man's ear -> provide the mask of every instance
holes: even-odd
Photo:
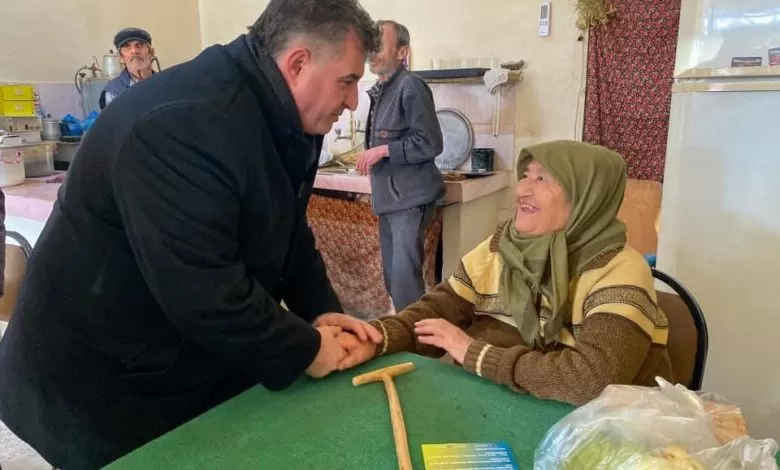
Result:
[[[402,61],[406,61],[408,58],[411,51],[409,46],[402,46],[398,51],[397,56],[397,60]]]
[[[312,60],[312,54],[311,50],[305,47],[297,47],[287,52],[276,61],[284,77],[292,83],[294,83],[300,76],[303,70]]]

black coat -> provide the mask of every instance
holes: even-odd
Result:
[[[229,45],[210,47],[191,61],[159,73],[129,89],[108,107],[85,136],[34,251],[11,324],[0,346],[0,419],[52,464],[67,470],[99,467],[179,425],[254,384],[276,389],[287,387],[307,369],[319,349],[319,336],[310,323],[319,313],[341,310],[305,218],[322,138],[304,135],[294,100],[273,61],[243,35]],[[282,299],[292,313],[279,307]]]

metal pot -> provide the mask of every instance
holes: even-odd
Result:
[[[61,137],[60,123],[59,119],[45,118],[42,121],[42,126],[41,135],[43,140],[50,141],[59,141]]]
[[[55,151],[54,161],[69,164],[72,162],[79,147],[80,142],[61,142],[57,144]]]
[[[48,176],[54,173],[54,152],[55,144],[47,143],[40,143],[38,144],[29,144],[18,148],[22,151],[26,178]]]
[[[13,135],[0,135],[0,187],[5,187],[18,185],[24,183],[25,179],[25,169],[23,161],[23,154],[20,137]]]

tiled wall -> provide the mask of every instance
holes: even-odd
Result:
[[[464,113],[471,123],[474,133],[474,147],[495,148],[494,167],[499,170],[514,170],[515,159],[520,145],[535,144],[516,138],[515,131],[522,123],[518,111],[518,93],[522,91],[523,81],[506,84],[500,92],[500,107],[498,135],[493,135],[493,115],[496,104],[496,95],[490,95],[483,84],[434,83],[430,85],[437,109],[446,108],[454,108]],[[78,95],[73,84],[64,82],[44,82],[35,84],[40,94],[43,109],[57,119],[69,113],[79,118],[83,118]],[[353,117],[360,121],[360,128],[364,129],[369,107],[369,99],[365,91],[372,86],[373,82],[360,82],[361,90],[358,107]],[[331,131],[327,137],[327,144],[330,151],[337,153],[349,150],[350,142],[346,140],[335,141],[335,132]],[[511,189],[506,191],[502,203],[499,219],[504,220],[512,215],[514,208]],[[345,112],[341,117],[338,124],[342,127],[344,136],[348,133],[349,112]],[[462,169],[469,169],[471,163],[469,158],[463,165]],[[358,134],[356,140],[362,142],[363,134]]]
[[[500,92],[500,106],[498,136],[493,136],[493,115],[496,104],[496,96],[490,94],[483,84],[443,83],[430,84],[437,109],[446,108],[454,108],[464,113],[471,123],[474,133],[474,147],[495,148],[494,169],[513,171],[518,150],[518,140],[515,135],[515,129],[519,126],[517,101],[518,91],[523,87],[523,81],[507,83]],[[358,107],[353,118],[360,121],[359,129],[364,129],[369,107],[369,98],[365,91],[372,86],[373,82],[360,82],[361,90]],[[505,191],[499,212],[499,221],[511,217],[514,211],[513,192],[511,188]],[[349,150],[351,143],[347,140],[335,141],[335,134],[332,130],[326,138],[326,144],[331,152],[338,154]],[[345,112],[337,123],[343,130],[342,136],[348,134],[350,112]],[[471,162],[469,158],[461,168],[470,169]],[[356,141],[363,142],[364,134],[357,134]]]
[[[489,94],[484,85],[480,84],[452,84],[436,83],[431,85],[437,108],[454,108],[464,113],[471,123],[474,133],[474,146],[494,148],[496,152],[494,167],[501,170],[512,169],[514,157],[514,137],[516,106],[514,88],[517,84],[510,84],[502,90],[499,97],[500,101],[499,106],[495,96]],[[494,110],[500,106],[498,133],[498,137],[493,135],[493,122]],[[470,160],[465,165],[470,169]]]
[[[500,95],[500,109],[498,135],[494,137],[492,123],[496,97],[489,94],[484,85],[480,84],[434,83],[430,85],[433,94],[436,108],[454,108],[463,113],[470,120],[474,133],[474,147],[495,148],[494,168],[502,170],[513,169],[515,150],[514,130],[516,125],[516,95],[515,90],[521,83],[506,84]],[[354,114],[354,119],[359,120],[361,130],[365,127],[369,104],[368,95],[364,92],[373,85],[369,82],[362,82],[358,108]],[[349,150],[350,142],[343,140],[335,142],[335,134],[332,130],[328,137],[329,149],[336,154]],[[348,132],[349,112],[344,112],[337,125],[341,126],[344,136]],[[470,159],[461,168],[470,169]],[[363,134],[359,134],[356,140],[362,142]]]
[[[43,82],[41,83],[33,83],[37,88],[40,95],[41,107],[46,114],[50,114],[54,118],[61,119],[69,113],[78,118],[84,118],[80,104],[79,95],[73,83],[61,82]]]
[[[496,169],[509,170],[513,169],[515,154],[515,143],[514,130],[516,126],[516,88],[523,83],[506,84],[500,94],[499,136],[493,136],[493,114],[496,103],[496,96],[490,95],[482,84],[451,84],[433,83],[431,87],[437,109],[446,108],[454,108],[465,114],[471,123],[474,133],[474,146],[492,148],[496,150],[494,165]],[[68,114],[83,118],[77,91],[72,83],[59,82],[34,83],[40,93],[42,109],[56,118],[61,118]],[[358,109],[354,112],[355,119],[360,120],[360,128],[364,129],[370,101],[365,91],[373,85],[369,82],[362,82]],[[349,143],[343,140],[334,143],[335,134],[332,130],[328,136],[330,148],[335,154],[349,149]],[[349,112],[345,112],[339,122],[346,135],[348,129]],[[463,168],[470,169],[470,159],[464,163]],[[364,134],[359,134],[358,138],[361,142]]]
[[[514,170],[516,157],[518,150],[516,146],[515,130],[517,125],[517,89],[523,86],[522,81],[504,85],[500,93],[500,109],[498,125],[498,136],[493,136],[493,114],[496,107],[496,96],[490,95],[482,84],[433,84],[432,88],[437,107],[451,107],[461,110],[470,120],[474,130],[475,140],[474,146],[494,148],[496,152],[494,160],[494,168],[501,170]],[[514,203],[511,190],[505,190],[498,216],[499,222],[512,216],[514,209]],[[470,160],[463,165],[469,168]]]

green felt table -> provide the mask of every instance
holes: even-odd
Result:
[[[259,386],[249,390],[109,465],[107,470],[142,469],[253,469],[288,469],[391,470],[397,468],[396,458],[388,405],[383,384],[376,383],[352,387],[352,376],[378,368],[409,361],[416,363],[416,370],[395,379],[403,410],[414,469],[423,470],[421,444],[433,443],[508,441],[522,469],[532,468],[534,450],[549,428],[572,410],[570,406],[518,394],[438,360],[402,353],[379,358],[356,369],[332,375],[322,380],[303,379],[282,392],[270,392]]]

